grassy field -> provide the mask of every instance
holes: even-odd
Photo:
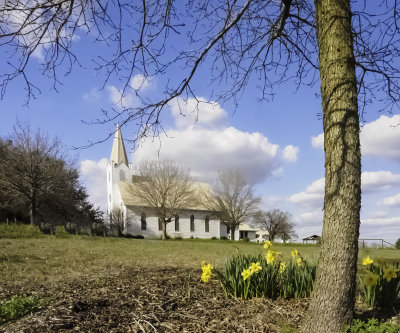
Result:
[[[193,317],[188,325],[183,328],[190,331],[197,331],[203,318],[225,318],[230,311],[241,313],[243,306],[239,301],[229,301],[224,298],[218,282],[205,285],[199,282],[201,271],[200,265],[201,261],[211,262],[214,267],[222,267],[226,259],[236,254],[255,254],[266,253],[261,244],[213,240],[155,240],[72,236],[64,233],[54,236],[40,234],[25,227],[23,232],[0,225],[0,301],[19,295],[37,296],[41,299],[51,300],[47,310],[36,315],[25,322],[22,318],[7,328],[4,332],[21,330],[27,325],[32,325],[32,319],[41,324],[50,316],[62,318],[63,328],[75,328],[78,322],[86,322],[84,331],[95,329],[106,320],[110,322],[104,331],[127,331],[128,323],[132,324],[131,312],[134,305],[138,313],[133,331],[150,322],[165,331],[177,330],[182,320],[174,317],[175,310],[165,311],[164,306],[174,300],[181,316],[190,316],[191,312],[203,311],[199,304],[206,308],[213,304],[214,308],[199,315],[198,323]],[[272,332],[279,331],[282,323],[290,323],[296,326],[304,311],[304,300],[301,307],[296,301],[272,303],[268,300],[252,300],[245,303],[248,309],[253,311],[247,318],[228,325],[245,325],[243,326],[231,326],[230,331],[242,330],[247,324],[247,320],[257,320]],[[282,252],[283,258],[289,259],[291,249],[296,248],[307,261],[316,263],[318,259],[319,246],[298,244],[274,244],[275,250]],[[400,251],[393,249],[377,249],[360,249],[359,262],[367,255],[375,259],[400,260]],[[127,315],[123,328],[113,330],[115,325],[121,325],[111,313],[103,319],[105,309],[116,307]],[[281,313],[274,319],[265,323],[257,313],[264,311],[273,311],[283,308],[290,308],[284,317]],[[37,326],[41,332],[52,331],[53,323],[46,326]],[[150,313],[157,313],[157,319],[147,319]],[[221,330],[220,322],[216,322],[212,329]],[[150,304],[148,299],[155,299]],[[300,307],[302,312],[296,312]],[[159,307],[154,309],[155,303]]]
[[[0,238],[0,274],[4,283],[10,287],[14,286],[22,290],[29,289],[32,284],[43,283],[50,284],[67,279],[75,279],[81,276],[101,276],[114,267],[140,267],[165,268],[176,267],[200,270],[200,261],[210,262],[215,266],[221,266],[228,257],[238,254],[257,254],[266,252],[261,245],[253,243],[212,240],[156,240],[70,236],[66,235],[61,238],[46,235],[42,236],[38,238],[16,239]],[[315,245],[291,244],[275,244],[276,250],[282,252],[282,257],[289,260],[291,249],[296,248],[308,262],[318,262],[319,246]],[[359,258],[360,260],[367,255],[376,259],[400,259],[400,251],[395,249],[385,249],[367,248],[360,250]]]

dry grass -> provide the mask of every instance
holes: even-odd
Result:
[[[80,237],[59,238],[52,236],[42,238],[14,239],[0,238],[0,299],[7,299],[14,295],[32,295],[52,300],[48,308],[0,328],[0,332],[27,331],[53,332],[78,330],[103,332],[154,331],[163,332],[181,330],[197,332],[206,331],[229,331],[276,332],[284,330],[294,331],[302,317],[307,305],[307,300],[293,301],[259,299],[248,301],[226,299],[217,281],[206,285],[199,282],[201,259],[220,267],[228,257],[237,254],[257,254],[265,252],[260,244],[212,240],[191,240],[175,241]],[[297,244],[293,245],[274,245],[286,257],[290,257],[290,250],[295,246],[308,261],[317,261],[319,246]],[[367,249],[360,252],[360,259],[367,255],[374,258],[400,259],[400,250],[385,250]],[[232,315],[239,319],[231,321]]]

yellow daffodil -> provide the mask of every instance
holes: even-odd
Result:
[[[258,273],[261,269],[262,271],[262,267],[260,266],[260,262],[256,262],[258,263],[251,263],[251,267],[248,269],[250,269],[252,273]]]
[[[366,266],[369,265],[373,263],[373,261],[368,255],[367,257],[363,259],[362,265]]]
[[[291,252],[291,256],[294,257],[295,257],[299,254],[298,253],[297,249],[293,249]]]
[[[377,285],[377,282],[379,278],[379,276],[371,272],[368,272],[364,277],[364,283],[367,287],[371,287]]]
[[[273,244],[271,242],[267,240],[266,242],[265,240],[264,248],[267,249]]]
[[[251,277],[253,273],[250,268],[248,269],[243,269],[243,272],[240,274],[242,275],[244,280],[245,280],[250,277]]]
[[[279,273],[282,274],[286,269],[286,264],[282,262],[281,261],[279,269]]]
[[[202,274],[201,279],[203,282],[207,282],[211,279],[212,271],[213,268],[210,263],[206,265],[204,261],[203,260],[201,264],[202,266]]]
[[[269,250],[266,255],[267,264],[272,264],[274,262],[275,258],[275,251],[271,250]]]
[[[298,258],[296,261],[299,267],[300,265],[301,267],[303,260],[302,262],[302,258]]]
[[[400,271],[393,266],[388,266],[390,267],[384,267],[383,269],[384,275],[383,273],[383,278],[387,280],[387,282],[390,282],[392,278],[397,278],[397,272]]]

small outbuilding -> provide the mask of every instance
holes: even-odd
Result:
[[[306,243],[310,242],[314,244],[316,243],[320,243],[321,241],[321,236],[315,235],[313,235],[305,238],[303,238],[303,243],[304,243],[308,244]]]

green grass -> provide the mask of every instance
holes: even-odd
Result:
[[[28,226],[0,224],[0,274],[1,278],[0,287],[5,287],[22,292],[29,292],[34,284],[38,284],[46,286],[59,283],[66,279],[72,280],[84,276],[94,276],[99,277],[106,276],[109,270],[126,266],[137,267],[150,267],[156,269],[160,267],[166,267],[199,268],[202,260],[209,262],[216,267],[221,267],[229,257],[240,254],[257,256],[266,252],[261,244],[246,242],[195,239],[178,241],[172,240],[129,239],[109,237],[72,236],[59,229],[59,236],[44,235],[36,228]],[[315,245],[293,244],[275,244],[275,250],[282,252],[283,260],[289,259],[291,250],[295,247],[308,263],[317,263],[319,252],[319,246]],[[359,256],[360,260],[367,255],[375,259],[389,260],[400,259],[400,251],[395,249],[362,249]]]
[[[37,298],[33,296],[14,296],[9,299],[0,301],[0,325],[9,321],[17,319],[30,313],[36,311],[47,304],[47,300],[42,300]]]

